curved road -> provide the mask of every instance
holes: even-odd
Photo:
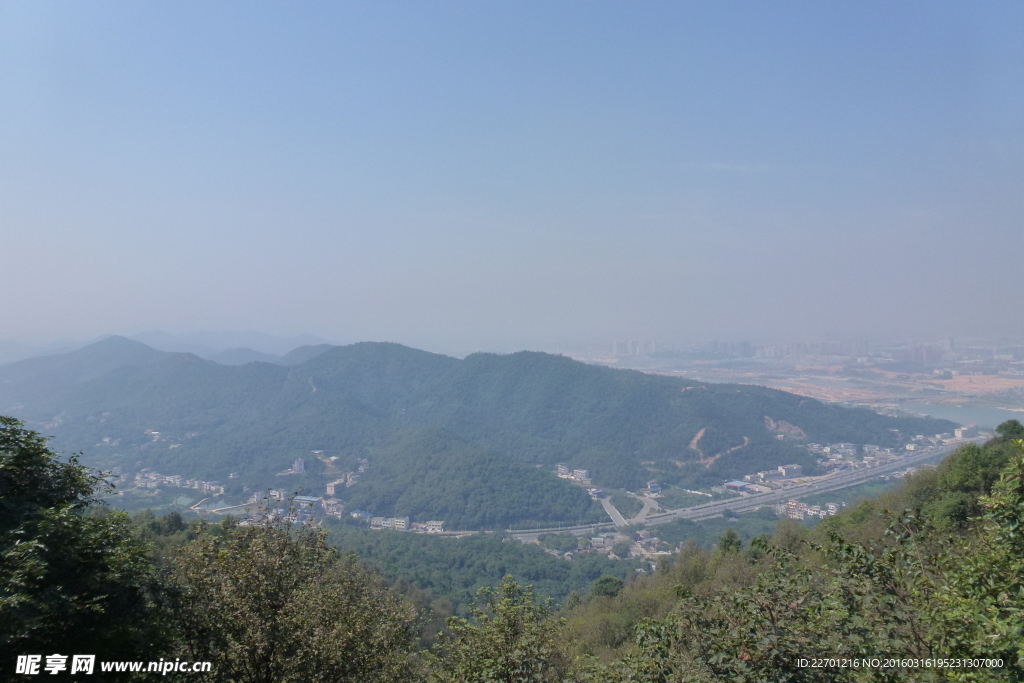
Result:
[[[635,496],[635,498],[643,503],[643,508],[638,514],[629,520],[629,524],[641,524],[645,522],[652,509],[659,509],[659,506],[656,500],[641,496]]]

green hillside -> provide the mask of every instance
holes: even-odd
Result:
[[[949,431],[953,424],[942,420],[885,417],[866,409],[848,409],[775,390],[753,386],[704,384],[588,365],[560,356],[529,352],[508,355],[474,354],[462,360],[387,343],[363,343],[341,347],[312,347],[290,355],[291,366],[257,362],[228,367],[184,353],[163,353],[124,338],[113,337],[75,352],[0,366],[0,413],[16,415],[53,439],[56,449],[83,451],[86,462],[129,474],[145,468],[228,484],[229,494],[269,487],[322,492],[326,482],[356,469],[360,458],[370,461],[365,477],[341,495],[390,513],[436,515],[450,520],[459,504],[460,518],[491,526],[509,520],[574,521],[588,515],[581,490],[550,475],[556,462],[590,470],[595,485],[634,490],[651,478],[692,487],[718,483],[727,478],[793,461],[813,472],[816,461],[793,437],[780,441],[765,424],[784,422],[799,428],[808,441],[870,443],[897,447],[914,434]],[[298,456],[306,459],[306,473],[278,477]],[[509,504],[494,508],[499,496]]]
[[[408,430],[387,444],[371,448],[369,460],[372,465],[364,480],[352,488],[348,500],[350,508],[372,510],[379,514],[405,516],[420,520],[443,519],[451,529],[503,529],[514,523],[521,525],[560,520],[583,522],[604,522],[608,519],[600,505],[594,503],[583,489],[551,476],[549,472],[513,461],[503,454],[485,449],[444,429],[421,428]]]

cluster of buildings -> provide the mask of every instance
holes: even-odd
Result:
[[[817,462],[829,471],[870,467],[893,461],[907,454],[913,454],[943,445],[950,445],[979,436],[977,425],[967,425],[956,429],[951,433],[942,433],[931,436],[917,435],[901,449],[891,448],[883,448],[877,445],[865,444],[859,447],[851,443],[843,443],[824,445],[812,443],[807,445],[808,451],[823,457]]]
[[[871,444],[866,444],[858,448],[855,444],[844,443],[825,446],[818,444],[808,444],[809,451],[815,454],[825,456],[817,462],[828,472],[855,469],[867,467],[872,467],[891,462],[905,455],[895,448],[884,448]],[[906,452],[912,452],[918,449],[919,445],[914,443],[903,449]]]
[[[979,434],[977,425],[968,425],[954,429],[954,439],[965,439],[977,437]]]
[[[574,551],[578,553],[594,552],[620,559],[627,559],[631,557],[650,557],[669,554],[668,551],[658,549],[663,543],[658,537],[652,536],[650,531],[644,529],[637,532],[635,539],[624,538],[621,534],[609,532],[590,538],[589,549]],[[612,548],[621,540],[629,541],[629,551],[621,557],[613,553]],[[567,559],[572,559],[572,553],[560,554]]]
[[[606,532],[589,538],[589,543],[584,543],[585,547],[568,551],[563,551],[555,549],[546,549],[547,553],[570,561],[574,555],[581,554],[589,554],[593,553],[608,556],[618,557],[612,554],[612,549],[616,542],[622,538],[622,535],[611,532]]]
[[[583,469],[575,469],[571,470],[564,464],[557,464],[556,469],[557,476],[564,479],[568,479],[582,483],[587,484],[589,483],[591,478],[589,470]]]
[[[637,532],[637,540],[631,545],[631,555],[635,557],[646,557],[648,558],[671,554],[666,550],[658,550],[659,546],[663,546],[663,542],[660,538],[651,535],[650,531],[643,529]]]
[[[643,529],[636,532],[635,537],[621,532],[605,532],[594,536],[582,542],[583,547],[566,551],[554,548],[546,548],[545,552],[556,557],[568,560],[572,560],[575,555],[598,554],[615,559],[642,558],[651,558],[670,554],[667,544],[657,537],[652,535],[649,530]],[[613,548],[620,543],[628,545],[628,551],[623,552],[620,547],[619,554],[613,552]]]
[[[424,533],[442,533],[444,522],[436,520],[431,520],[424,523],[411,522],[409,517],[395,517],[391,518],[381,517],[370,517],[370,528],[374,530],[387,529],[399,531],[412,531]],[[361,513],[366,511],[355,511]],[[354,511],[353,516],[357,516]]]
[[[392,518],[378,517],[372,517],[370,520],[370,529],[389,529],[403,531],[410,529],[410,517],[396,517]]]
[[[337,518],[341,518],[344,511],[344,506],[337,498],[330,498],[322,501],[323,508],[326,515]]]
[[[265,500],[272,501],[285,501],[291,499],[295,508],[306,514],[311,514],[314,507],[321,507],[324,513],[329,516],[340,518],[344,510],[344,505],[336,498],[326,499],[320,497],[293,495],[282,489],[272,489],[265,492],[257,492],[253,494],[250,502],[259,503]]]
[[[135,488],[144,489],[157,489],[161,486],[195,489],[210,495],[222,495],[225,487],[218,482],[184,478],[180,475],[164,475],[148,467],[136,474],[134,481]]]
[[[611,350],[613,355],[619,356],[634,355],[649,355],[654,354],[657,350],[656,340],[650,339],[645,340],[621,340],[613,342]]]
[[[265,499],[269,500],[282,501],[288,500],[293,494],[284,489],[270,489],[265,492],[257,492],[252,495],[252,502],[260,502]],[[302,499],[308,501],[313,500],[320,501],[320,498],[314,498],[303,496],[296,496],[296,500]]]
[[[860,364],[873,363],[884,369],[887,363],[913,363],[931,366],[937,365],[951,374],[1011,374],[1018,371],[1024,356],[1024,346],[1008,346],[1000,342],[977,342],[967,345],[957,344],[952,337],[926,343],[908,342],[873,343],[866,341],[843,342],[833,341],[809,342],[794,341],[768,344],[752,344],[748,342],[694,341],[689,351],[728,357],[771,359],[806,359],[853,358]],[[617,344],[613,349],[617,356],[632,353],[630,347],[620,348]]]
[[[305,462],[303,458],[296,458],[291,468],[288,470],[279,473],[275,476],[283,476],[297,474],[301,474],[305,472]]]
[[[599,552],[609,553],[616,540],[616,534],[609,532],[590,538],[590,548],[591,548]]]
[[[975,424],[958,428],[952,433],[937,434],[933,436],[917,435],[901,449],[893,448],[884,448],[874,444],[858,444],[844,442],[825,445],[813,443],[805,445],[809,452],[818,456],[818,465],[827,472],[832,472],[874,467],[896,461],[900,458],[939,446],[952,444],[978,436],[978,429]],[[776,469],[745,475],[742,481],[730,481],[711,490],[756,493],[765,493],[789,487],[791,480],[804,476],[802,466],[798,464],[781,465]]]
[[[344,507],[338,500],[307,496],[295,496],[290,499],[294,503],[290,509],[282,508],[270,509],[266,512],[254,514],[239,523],[243,525],[259,524],[280,519],[284,519],[295,524],[301,524],[315,520],[315,509],[320,507],[326,515],[340,518],[343,514]],[[426,533],[442,533],[444,522],[434,520],[423,523],[411,522],[408,517],[387,518],[383,517],[371,517],[369,512],[362,510],[356,510],[350,513],[353,518],[369,520],[371,530],[385,529]],[[253,502],[258,502],[265,499],[284,500],[273,496],[253,496]]]
[[[786,503],[773,506],[774,511],[777,515],[799,520],[809,519],[814,517],[823,518],[838,514],[843,504],[837,503],[827,503],[825,507],[817,506],[810,506],[796,500],[790,500]]]
[[[239,526],[262,525],[281,519],[293,524],[303,524],[313,522],[313,515],[311,510],[307,508],[297,507],[296,509],[290,510],[283,508],[271,509],[264,513],[257,513],[239,521]]]
[[[639,494],[645,496],[657,496],[661,493],[662,489],[661,485],[656,481],[648,481],[645,488],[640,489]]]
[[[348,488],[355,484],[368,469],[368,459],[359,459],[359,464],[356,472],[348,472],[339,478],[327,484],[327,495],[334,496],[339,488]],[[331,462],[338,459],[335,457],[331,457]]]
[[[952,445],[964,440],[973,438],[979,436],[978,425],[968,425],[954,429],[952,433],[946,433],[936,434],[932,436],[920,435],[914,436],[912,442],[905,446],[905,450],[910,451],[914,451],[942,445]]]
[[[740,492],[766,493],[779,488],[784,488],[785,483],[789,480],[803,476],[802,466],[798,464],[780,465],[776,470],[768,470],[746,475],[743,481],[736,480],[725,482],[722,487],[712,487],[720,490]]]

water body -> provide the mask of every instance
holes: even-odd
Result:
[[[990,431],[1003,422],[1013,419],[1024,422],[1024,412],[997,408],[987,408],[970,406],[938,405],[905,401],[898,403],[902,409],[937,418],[951,420],[962,425],[971,424],[977,424],[979,428]]]

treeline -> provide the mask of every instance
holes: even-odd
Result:
[[[389,584],[353,555],[338,551],[324,531],[278,520],[256,525],[187,523],[179,516],[130,518],[95,505],[102,480],[77,462],[59,460],[41,438],[10,418],[0,418],[0,653],[7,668],[23,654],[96,653],[99,660],[212,661],[211,681],[589,681],[593,683],[751,681],[1024,681],[1024,426],[1006,422],[986,446],[961,448],[936,470],[911,477],[900,489],[823,522],[812,531],[786,521],[750,544],[728,528],[710,552],[691,542],[652,575],[603,576],[566,596],[563,608],[539,599],[533,589],[511,576],[478,591],[475,607],[449,618],[441,636],[422,640],[423,630],[440,631],[429,594],[406,579]],[[499,548],[510,544],[496,534],[480,536],[481,555],[492,559],[466,570],[491,575],[514,568]],[[341,528],[337,542],[365,554],[367,541],[382,544],[378,556],[387,555],[389,542],[419,543],[412,534],[351,535]],[[436,551],[428,565],[441,576],[453,546],[423,544],[411,553]],[[894,667],[847,667],[829,662],[864,658],[898,662]],[[168,679],[196,680],[194,674],[169,672]],[[819,668],[801,663],[825,659]]]
[[[612,560],[596,552],[578,554],[570,561],[554,557],[535,544],[524,544],[497,533],[479,534],[457,539],[405,533],[369,532],[342,524],[328,526],[330,542],[344,552],[354,553],[395,584],[408,584],[438,602],[439,609],[465,616],[479,588],[496,586],[504,576],[512,574],[520,581],[531,584],[538,594],[562,602],[573,592],[580,594],[588,592],[593,582],[603,576],[614,576],[624,580],[638,569],[650,569],[649,565],[640,560]]]

